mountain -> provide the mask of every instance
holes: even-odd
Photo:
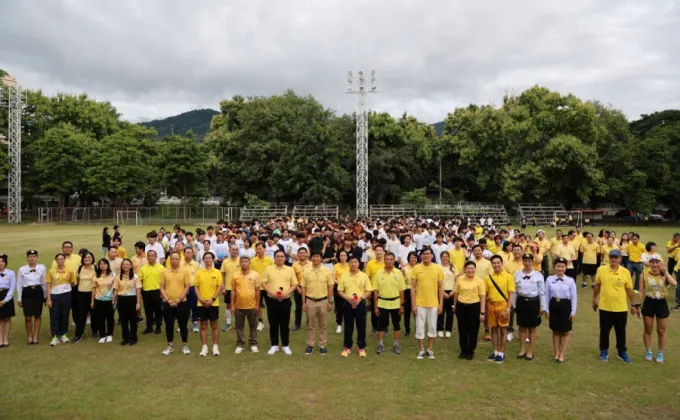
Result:
[[[190,111],[177,115],[163,119],[140,123],[140,125],[147,127],[153,127],[158,133],[158,138],[162,138],[173,133],[181,135],[185,135],[187,131],[192,130],[197,139],[201,142],[210,129],[211,120],[213,116],[220,112],[210,109],[199,109]]]
[[[433,124],[434,129],[435,127],[436,134],[438,137],[442,137],[441,136],[445,127],[445,121],[443,121]]]

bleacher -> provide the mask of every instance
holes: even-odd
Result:
[[[509,221],[508,215],[504,206],[499,204],[474,203],[468,202],[461,202],[459,205],[461,219],[465,220],[469,217],[476,222],[479,222],[481,218],[487,219],[491,217],[493,221],[494,225],[506,225]]]
[[[240,214],[240,220],[245,221],[255,221],[257,220],[262,221],[270,219],[281,218],[287,216],[289,207],[281,205],[274,205],[267,207],[262,206],[254,207],[242,207]]]
[[[526,218],[527,224],[531,225],[534,215],[537,225],[549,225],[554,222],[556,217],[560,219],[568,219],[568,213],[563,205],[554,203],[518,203],[518,210],[520,218]]]
[[[301,205],[299,206],[294,206],[292,212],[292,217],[296,218],[298,217],[311,218],[315,217],[322,218],[333,218],[337,219],[339,216],[339,206],[315,205]]]
[[[418,217],[425,218],[452,218],[461,215],[459,205],[442,204],[433,204],[429,205],[423,206],[416,208],[416,213]]]
[[[371,218],[379,218],[383,219],[391,217],[396,217],[415,216],[416,212],[416,207],[413,205],[397,204],[399,205],[370,205],[369,210],[369,214]]]

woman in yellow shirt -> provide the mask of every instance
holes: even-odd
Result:
[[[96,276],[93,281],[90,305],[93,311],[92,316],[92,324],[99,337],[99,344],[109,343],[113,341],[113,334],[115,325],[114,320],[113,297],[113,285],[115,276],[111,271],[108,259],[104,258],[98,261]]]
[[[630,241],[629,240],[629,234],[625,232],[621,234],[621,237],[619,243],[619,249],[621,250],[622,256],[622,263],[621,263],[627,270],[629,266],[629,256],[627,252],[627,247]],[[604,261],[603,264],[604,266]]]
[[[642,274],[640,280],[640,296],[644,296],[641,312],[643,316],[644,328],[643,340],[646,348],[645,360],[652,362],[652,347],[651,343],[655,317],[657,321],[658,351],[656,358],[657,363],[664,363],[664,352],[667,342],[666,332],[668,320],[670,313],[666,298],[667,293],[666,288],[668,284],[677,286],[677,282],[663,267],[663,263],[658,254],[653,254],[649,260],[649,264],[650,270]]]
[[[338,262],[333,267],[332,274],[334,282],[335,317],[337,326],[336,331],[337,335],[342,333],[343,309],[344,302],[340,297],[338,291],[338,284],[339,280],[345,273],[349,272],[349,264],[347,263],[348,253],[343,249],[338,252]]]
[[[75,318],[76,328],[75,336],[73,340],[73,344],[80,342],[84,333],[86,325],[87,317],[91,316],[92,310],[90,304],[93,285],[93,281],[96,276],[95,265],[95,258],[92,252],[87,251],[84,255],[81,261],[81,265],[78,269],[76,275],[78,283],[75,298],[76,320]],[[94,338],[97,338],[97,332],[93,323],[91,322],[92,333]]]
[[[122,340],[121,345],[134,345],[138,343],[137,328],[137,312],[141,306],[141,293],[142,283],[134,272],[132,263],[130,259],[124,259],[121,265],[121,273],[115,277],[113,288],[114,290],[113,305],[118,308],[119,317],[122,329]]]
[[[408,264],[401,268],[405,281],[404,304],[404,315],[403,317],[405,333],[406,337],[410,336],[410,325],[412,310],[412,300],[410,290],[412,286],[411,275],[413,270],[418,263],[418,257],[416,252],[412,251],[407,254],[407,260]]]
[[[454,308],[456,316],[458,320],[460,353],[459,359],[472,360],[476,348],[480,323],[484,321],[485,317],[485,287],[484,283],[480,278],[476,276],[476,264],[472,261],[467,261],[464,267],[464,275],[459,277],[454,286]]]
[[[450,261],[450,255],[448,251],[443,251],[440,255],[442,269],[444,273],[443,288],[444,286],[444,296],[443,309],[442,313],[438,315],[437,322],[437,334],[439,338],[450,338],[453,327],[453,302],[455,279],[457,273],[455,268]]]

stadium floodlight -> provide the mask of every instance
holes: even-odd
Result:
[[[22,191],[21,180],[21,118],[23,109],[25,102],[25,97],[20,86],[15,78],[7,75],[0,80],[0,103],[8,108],[8,151],[10,163],[10,170],[8,176],[8,223],[13,224],[21,223],[21,210],[22,202],[21,195]]]
[[[368,121],[367,94],[372,93],[377,93],[375,70],[371,70],[370,89],[367,89],[367,81],[363,70],[359,70],[357,78],[350,70],[348,74],[349,87],[346,94],[356,94],[358,97],[358,103],[356,133],[356,205],[357,216],[368,216]]]

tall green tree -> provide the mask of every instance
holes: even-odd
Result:
[[[189,200],[203,197],[208,191],[208,180],[207,176],[208,164],[208,156],[203,145],[197,142],[195,138],[176,136],[165,137],[162,142],[160,156],[162,166],[160,170],[163,182],[170,193],[182,198],[183,208],[183,216],[186,221],[186,208]]]

